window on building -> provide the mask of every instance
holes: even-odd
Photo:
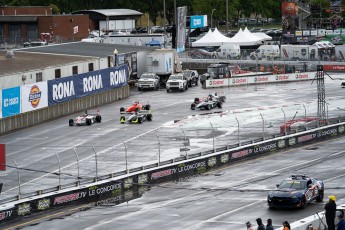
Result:
[[[41,82],[43,80],[42,73],[43,72],[38,72],[40,73],[36,73],[36,82]]]
[[[94,64],[93,63],[89,63],[88,65],[89,67],[89,71],[94,71]]]
[[[55,69],[55,78],[61,78],[61,69]]]
[[[72,75],[74,75],[78,74],[78,66],[73,66],[72,69]]]

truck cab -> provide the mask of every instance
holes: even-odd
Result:
[[[171,92],[169,91],[174,90],[182,91],[182,92],[188,89],[187,78],[181,73],[177,73],[179,74],[174,74],[170,75],[170,76],[167,82],[166,83],[166,88],[167,92]]]
[[[212,65],[208,66],[207,71],[205,74],[201,75],[200,79],[200,83],[203,84],[204,84],[206,80],[211,79],[215,79],[230,78],[231,76],[230,70],[228,64],[210,64]]]
[[[138,91],[140,91],[144,89],[151,89],[158,90],[160,85],[160,82],[159,77],[157,74],[153,73],[143,73],[140,77],[138,81]]]

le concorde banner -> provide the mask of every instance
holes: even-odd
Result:
[[[94,94],[121,87],[127,85],[128,83],[129,70],[127,65],[123,65],[118,67],[112,67],[105,69],[100,70],[58,79],[50,80],[48,82],[48,106],[69,101],[75,99]]]
[[[21,113],[27,112],[38,109],[43,108],[48,106],[48,97],[47,82],[37,82],[37,83],[26,85],[21,86]]]

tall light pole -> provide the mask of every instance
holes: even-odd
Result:
[[[213,9],[211,15],[211,30],[213,27],[213,12],[217,9]]]
[[[229,31],[228,20],[229,22],[228,9],[228,0],[226,0],[226,33],[227,35]]]

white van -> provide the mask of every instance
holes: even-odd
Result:
[[[278,45],[262,45],[255,51],[250,53],[250,58],[253,60],[260,59],[258,60],[265,59],[270,60],[274,60],[278,58],[280,58],[280,49]]]
[[[241,54],[240,50],[240,46],[239,45],[229,44],[224,44],[218,48],[217,51],[216,51],[219,58],[234,59],[239,59]]]

